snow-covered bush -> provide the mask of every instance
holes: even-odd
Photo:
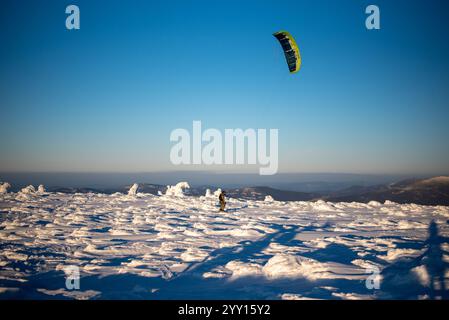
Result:
[[[184,196],[184,189],[186,189],[190,188],[188,182],[180,182],[173,186],[167,185],[167,189],[165,195],[170,196],[176,196],[180,197]]]
[[[210,189],[206,189],[205,197],[207,198],[211,198],[213,195]]]
[[[201,196],[200,199],[205,200],[217,200],[219,196],[222,192],[222,189],[218,188],[217,190],[213,192],[208,188],[207,188],[204,196]]]
[[[26,187],[22,189],[21,189],[20,193],[25,194],[34,194],[36,191],[34,186],[32,185],[30,185]]]
[[[222,192],[221,188],[217,189],[214,193],[214,196],[218,197]]]
[[[0,194],[4,194],[8,192],[7,190],[8,190],[9,187],[10,189],[11,185],[7,182],[3,183],[0,183]]]
[[[136,196],[138,188],[139,187],[137,183],[134,183],[130,188],[128,192],[128,196]]]

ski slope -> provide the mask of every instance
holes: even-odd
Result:
[[[181,189],[189,186],[183,183],[182,188],[172,187],[166,196],[137,193],[135,188],[128,194],[78,194],[46,193],[43,187],[36,190],[29,188],[17,193],[0,193],[0,299],[39,299],[342,299],[390,299],[394,298],[429,299],[444,297],[446,291],[438,289],[449,286],[448,261],[449,207],[386,203],[279,202],[267,197],[266,201],[228,199],[227,212],[219,213],[216,198],[210,191],[204,197],[185,196]],[[78,266],[81,274],[80,290],[66,290],[64,270],[65,266]],[[374,270],[379,270],[380,289],[368,289],[365,282]],[[432,221],[436,223],[438,234],[429,230]]]

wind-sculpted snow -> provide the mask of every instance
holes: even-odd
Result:
[[[87,299],[93,298],[152,299],[202,298],[267,299],[344,299],[435,298],[446,294],[432,286],[435,279],[446,281],[443,285],[448,288],[448,261],[449,207],[407,204],[381,203],[280,202],[269,198],[265,201],[228,199],[226,213],[219,213],[216,199],[210,191],[207,196],[197,197],[184,195],[182,191],[188,184],[179,184],[162,196],[138,193],[136,187],[127,195],[46,193],[43,187],[37,192],[31,187],[24,188],[20,193],[0,193],[0,298],[64,298]],[[80,270],[80,289],[71,291],[65,288],[65,266],[77,266]],[[366,286],[366,279],[374,270],[379,270],[380,289],[371,289]]]
[[[186,189],[190,188],[189,184],[186,182],[180,182],[173,186],[167,186],[166,195],[169,196],[175,196],[180,197],[184,196],[184,189]]]
[[[0,194],[2,194],[7,193],[8,189],[9,187],[10,189],[10,184],[6,182],[2,183],[0,181]]]

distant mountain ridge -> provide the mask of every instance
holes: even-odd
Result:
[[[426,179],[412,179],[402,180],[395,183],[370,186],[353,186],[337,191],[325,193],[302,192],[282,190],[265,186],[234,188],[225,189],[228,197],[245,199],[262,200],[268,195],[279,201],[311,201],[322,200],[334,202],[359,202],[366,203],[370,201],[384,202],[388,200],[399,203],[413,203],[425,205],[449,205],[449,176],[439,176]],[[67,188],[49,187],[48,191],[56,192],[73,193],[78,192],[82,193],[91,192],[98,192],[110,194],[117,192],[126,193],[130,186],[119,188],[100,189],[94,188]],[[156,195],[160,192],[165,193],[167,186],[156,184],[139,183],[139,192],[148,193]],[[185,193],[194,196],[204,195],[208,187],[211,191],[215,191],[218,187],[210,186],[203,186],[190,188]]]
[[[271,195],[275,200],[282,201],[308,201],[313,200],[319,197],[319,194],[313,193],[302,192],[281,190],[269,187],[263,186],[257,186],[255,187],[248,187],[231,189],[227,189],[226,192],[227,195],[234,198],[250,199],[259,200],[264,200],[266,196]]]
[[[322,199],[335,202],[350,202],[354,201],[359,202],[377,201],[382,202],[388,200],[399,203],[413,203],[425,205],[449,205],[449,177],[445,176],[440,176],[427,179],[410,179],[387,185],[382,185],[367,187],[359,187],[355,186],[347,189],[332,193]]]

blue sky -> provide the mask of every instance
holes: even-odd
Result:
[[[9,1],[2,1],[0,13],[0,171],[158,171],[188,169],[171,165],[169,133],[176,128],[191,128],[193,120],[201,120],[204,128],[278,128],[280,172],[340,172],[394,174],[440,174],[449,172],[449,89],[449,4],[445,1],[95,1]],[[280,45],[271,34],[279,30],[288,30],[297,40],[303,59],[302,69],[296,74],[289,74]],[[65,30],[65,8],[69,3],[78,5],[81,12],[81,29],[76,31]],[[365,9],[368,4],[377,4],[381,11],[381,30],[369,31],[365,28]]]

